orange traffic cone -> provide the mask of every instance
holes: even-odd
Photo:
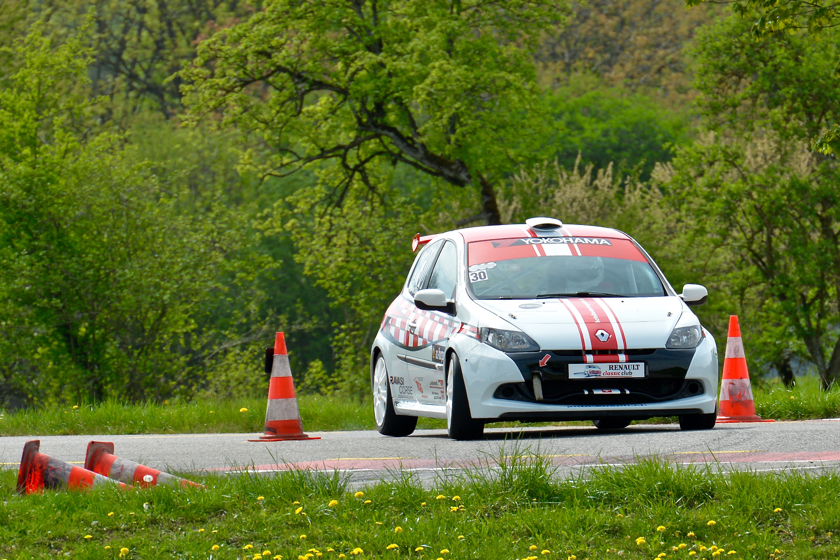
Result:
[[[88,444],[85,461],[84,468],[96,473],[125,483],[143,487],[154,486],[158,484],[179,484],[183,486],[204,487],[193,482],[119,457],[114,454],[114,444],[110,442],[100,442],[92,441]]]
[[[744,350],[737,316],[733,315],[730,319],[719,401],[720,407],[716,423],[761,422],[773,422],[774,420],[765,420],[756,415],[755,408]]]
[[[311,437],[302,432],[302,425],[297,404],[285,342],[284,333],[278,332],[276,336],[269,389],[265,427],[264,435],[258,439],[247,441],[262,442],[293,440],[315,440],[321,437]]]
[[[85,469],[61,461],[39,452],[40,440],[33,440],[25,444],[19,470],[17,490],[20,494],[39,494],[46,488],[53,489],[63,487],[70,489],[87,489],[94,486],[105,484],[118,484],[125,489],[124,484]]]

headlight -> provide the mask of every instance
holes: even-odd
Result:
[[[702,330],[699,326],[684,327],[675,328],[667,341],[666,348],[673,349],[680,349],[695,348],[702,340],[704,336]]]
[[[499,350],[506,352],[517,352],[540,351],[539,345],[523,332],[488,328],[481,328],[479,337],[481,341]]]

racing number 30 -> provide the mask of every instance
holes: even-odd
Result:
[[[469,273],[469,277],[471,282],[477,282],[487,280],[488,276],[486,271],[482,270],[483,271],[471,272]]]

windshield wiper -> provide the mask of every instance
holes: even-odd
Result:
[[[621,294],[598,292],[580,291],[575,293],[556,293],[538,294],[536,298],[549,298],[578,297],[628,297]]]

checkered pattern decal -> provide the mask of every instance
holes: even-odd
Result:
[[[387,337],[400,347],[412,349],[421,348],[440,341],[448,339],[453,333],[458,332],[461,326],[461,322],[444,314],[420,310],[403,296],[399,296],[390,306],[383,320],[381,328]],[[409,323],[416,323],[417,327],[412,333],[409,329]]]

